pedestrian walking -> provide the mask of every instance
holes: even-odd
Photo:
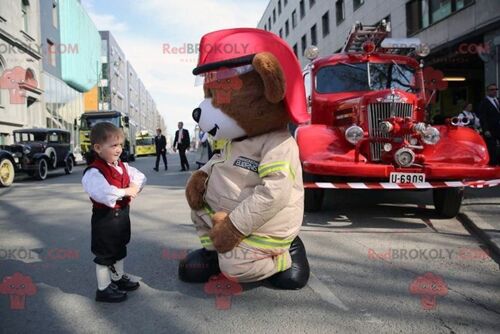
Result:
[[[186,150],[190,147],[190,139],[188,130],[183,129],[183,122],[178,122],[178,130],[176,131],[173,146],[174,151],[178,150],[180,158],[181,166],[181,170],[179,171],[184,171],[189,170],[189,164],[185,154]]]
[[[166,170],[168,170],[168,166],[166,154],[166,147],[167,145],[166,138],[162,133],[161,129],[158,128],[156,131],[157,134],[154,139],[156,148],[156,161],[154,170],[158,172],[159,171],[159,167],[160,157],[162,157],[165,169]]]

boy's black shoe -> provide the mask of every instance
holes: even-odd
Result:
[[[279,272],[268,278],[268,281],[275,287],[280,289],[291,290],[300,289],[306,285],[309,278],[310,272],[309,264],[307,258],[305,247],[301,239],[297,236],[292,243],[289,250],[292,262],[291,268],[281,272]]]
[[[180,280],[190,283],[203,283],[208,282],[210,277],[220,273],[218,259],[218,255],[216,251],[210,251],[203,248],[190,252],[179,264],[178,273]]]
[[[112,280],[112,283],[116,285],[117,286],[119,290],[126,291],[132,291],[138,289],[140,285],[139,282],[132,282],[128,276],[124,274],[118,281]]]
[[[115,283],[110,283],[107,288],[101,291],[102,290],[97,290],[95,300],[99,302],[117,303],[125,301],[127,298],[127,292],[118,289],[117,285],[113,284]]]
[[[158,172],[160,170],[157,168],[153,168],[154,171]]]

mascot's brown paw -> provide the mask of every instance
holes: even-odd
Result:
[[[195,171],[192,175],[188,181],[186,187],[186,196],[189,206],[194,210],[198,210],[202,208],[204,203],[203,196],[206,190],[205,183],[208,177],[207,173],[200,171]]]
[[[244,235],[242,234],[235,228],[226,212],[216,212],[212,217],[213,226],[209,234],[214,246],[219,253],[223,253],[227,252],[231,250],[239,244],[244,237]]]

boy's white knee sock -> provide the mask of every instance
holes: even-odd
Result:
[[[111,276],[114,281],[118,280],[123,276],[124,272],[124,259],[122,259],[118,261],[113,265],[115,272],[111,271]]]
[[[110,276],[109,269],[107,266],[96,264],[96,273],[97,279],[98,289],[102,291],[102,290],[106,289],[111,282]]]

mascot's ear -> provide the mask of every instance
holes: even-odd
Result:
[[[268,101],[275,104],[283,100],[285,96],[286,85],[283,71],[281,66],[275,56],[267,52],[255,54],[252,64],[255,70],[260,76],[264,84],[265,96]]]

